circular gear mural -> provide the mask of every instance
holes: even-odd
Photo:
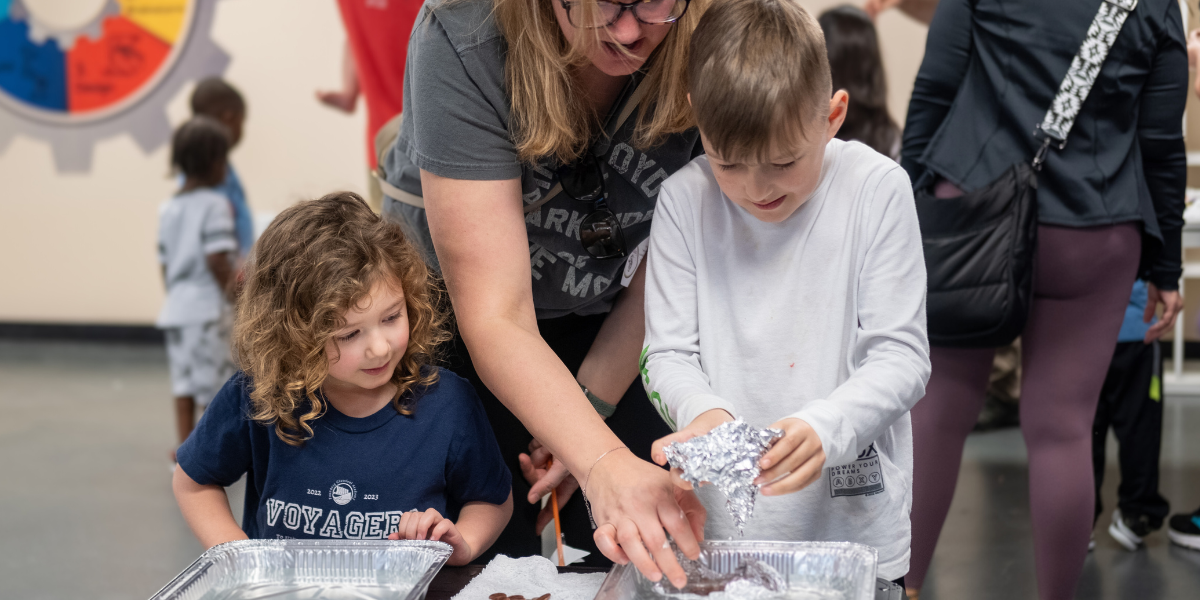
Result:
[[[50,142],[59,172],[87,171],[90,167],[94,142],[128,131],[146,153],[155,150],[169,139],[171,131],[165,107],[188,81],[225,72],[230,57],[209,38],[216,0],[0,0],[0,99],[0,154],[18,132]]]

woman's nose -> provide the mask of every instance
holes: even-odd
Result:
[[[615,23],[610,25],[606,28],[610,38],[614,42],[626,45],[636,42],[642,35],[641,29],[642,25],[635,17],[632,10],[624,10]]]

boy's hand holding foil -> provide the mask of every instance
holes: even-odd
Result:
[[[708,421],[720,421],[718,425],[703,435],[694,435],[701,426],[684,433],[691,438],[661,446],[661,452],[673,469],[673,477],[692,485],[703,482],[711,482],[726,498],[726,507],[739,534],[753,513],[758,487],[755,482],[761,473],[759,462],[775,440],[784,436],[784,431],[777,429],[761,429],[749,424],[742,419],[728,420],[729,412],[722,410],[711,410],[701,414],[707,428]]]
[[[764,495],[780,495],[799,491],[818,479],[822,473],[826,458],[821,441],[810,425],[799,418],[789,417],[772,424],[769,428],[783,430],[784,436],[774,441],[770,449],[758,462],[762,471],[754,481]],[[675,443],[684,442],[709,433],[719,425],[735,420],[730,413],[722,409],[713,409],[703,413],[685,427],[654,442],[651,457],[657,464],[666,466],[668,462],[665,447]],[[682,469],[673,467],[671,471],[673,481],[682,489],[693,489],[693,485],[682,477]]]
[[[764,495],[781,495],[799,491],[814,482],[821,476],[826,458],[821,440],[809,424],[802,420],[794,417],[780,420],[770,427],[784,430],[785,435],[775,441],[771,448],[758,463],[763,471],[754,481]]]

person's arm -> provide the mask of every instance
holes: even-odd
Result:
[[[248,539],[245,533],[237,524],[230,509],[225,489],[219,485],[200,485],[184,472],[184,468],[178,467],[174,471],[172,486],[176,500],[187,523],[205,549],[228,541]]]
[[[867,0],[863,7],[864,11],[873,19],[877,18],[880,13],[893,8],[897,8],[912,18],[927,25],[931,22],[940,0]]]
[[[658,465],[667,465],[664,447],[673,443],[682,442],[707,433],[717,426],[734,418],[734,409],[731,403],[714,393],[702,368],[699,343],[696,276],[694,260],[688,249],[704,242],[692,239],[684,230],[691,231],[693,225],[686,212],[675,205],[672,184],[661,187],[646,259],[647,271],[645,314],[645,344],[642,357],[642,381],[651,402],[658,410],[660,415],[675,432],[652,443],[651,457]],[[678,477],[678,470],[672,469],[673,479],[678,487],[690,489],[691,485]]]
[[[403,515],[396,531],[389,534],[388,540],[426,540],[443,541],[453,547],[453,552],[447,563],[451,566],[460,566],[468,564],[493,544],[508,522],[514,506],[511,492],[506,501],[500,505],[483,502],[470,502],[464,505],[456,523],[444,517],[435,509],[431,508],[423,512],[408,512]]]
[[[236,259],[233,252],[225,251],[215,253],[207,254],[205,258],[207,267],[222,290],[230,300],[232,300],[236,286],[234,285],[235,281],[234,263]]]
[[[577,380],[603,401],[615,406],[638,375],[638,358],[644,337],[644,307],[646,264],[644,258],[628,287],[617,296],[612,309],[606,318],[582,363],[577,374]]]
[[[1149,294],[1145,319],[1148,323],[1161,304],[1163,316],[1146,334],[1146,342],[1152,341],[1171,329],[1183,303],[1178,291],[1182,270],[1182,230],[1184,223],[1186,172],[1186,151],[1181,124],[1187,97],[1188,53],[1180,12],[1174,4],[1169,4],[1150,76],[1143,88],[1140,100],[1138,127],[1138,142],[1142,157],[1142,169],[1153,203],[1164,246],[1147,273]]]
[[[665,548],[664,526],[687,556],[698,557],[697,537],[703,526],[689,521],[666,472],[619,449],[623,445],[589,404],[571,373],[540,336],[533,301],[528,247],[519,180],[471,181],[441,177],[422,169],[421,180],[431,233],[462,336],[482,381],[582,484],[600,528],[596,542],[609,558],[622,563],[631,559],[643,574],[656,582],[664,572],[675,585],[682,586],[687,579],[669,547]]]
[[[915,82],[903,133],[901,164],[915,184],[924,172],[924,166],[919,162],[934,134],[942,123],[951,106],[966,73],[972,52],[972,13],[970,0],[943,0],[934,16],[927,38],[925,54]]]
[[[1185,207],[1186,154],[1181,123],[1187,96],[1187,52],[1178,8],[1172,4],[1168,10],[1150,75],[1141,92],[1137,132],[1142,159],[1142,169],[1155,209],[1163,239],[1163,251],[1153,265],[1147,280],[1161,290],[1177,290],[1182,270],[1181,232],[1184,223],[1182,215]]]
[[[1189,69],[1194,72],[1200,67],[1200,29],[1190,31],[1187,40],[1187,46]],[[1200,76],[1194,77],[1194,92],[1200,97]]]
[[[577,381],[603,402],[615,407],[638,374],[638,356],[644,337],[644,313],[645,261],[643,260],[627,288],[619,294],[576,374]],[[563,508],[579,487],[579,483],[561,462],[548,464],[552,453],[536,439],[531,442],[529,454],[520,454],[519,461],[523,476],[531,486],[526,499],[531,503],[535,503],[556,489],[559,509]],[[543,528],[552,520],[553,508],[548,504],[540,511],[535,523],[535,531],[540,535]]]
[[[648,267],[646,288],[645,323],[646,337],[643,358],[643,382],[650,399],[669,426],[677,431],[688,426],[701,414],[718,409],[730,415],[736,414],[733,404],[715,394],[702,367],[700,347],[697,300],[698,289],[695,262],[689,250],[690,244],[703,244],[702,240],[688,239],[692,224],[686,209],[677,207],[672,195],[673,189],[668,183],[660,191],[647,256]]]
[[[825,458],[825,467],[849,464],[924,395],[931,369],[925,319],[926,275],[919,228],[910,186],[900,170],[883,175],[864,228],[869,245],[858,276],[857,314],[858,336],[852,352],[857,367],[847,380],[835,389],[827,398],[811,402],[790,417],[801,420],[815,431]],[[762,474],[767,481],[785,473],[787,469],[778,469],[782,450],[773,449],[765,457],[773,467]],[[785,493],[798,490],[786,479],[763,493]]]
[[[361,89],[356,64],[348,41],[343,48],[342,75],[342,88],[336,91],[326,90],[317,90],[316,95],[320,102],[332,108],[351,114],[355,111]]]
[[[157,244],[157,249],[156,253],[157,259],[160,265],[160,271],[165,291],[167,288],[167,259],[165,246],[161,239],[161,231],[160,233],[160,238]]]
[[[476,558],[493,544],[509,521],[513,508],[513,498],[511,492],[508,498],[501,506],[484,502],[474,502],[468,503],[461,509],[459,520],[456,525],[463,538],[473,550],[472,556],[460,564],[465,564]]]
[[[232,206],[222,194],[219,201],[214,199],[206,207],[201,229],[201,249],[205,256],[206,266],[223,292],[232,300],[235,287],[234,282],[236,275],[234,267],[238,248]]]

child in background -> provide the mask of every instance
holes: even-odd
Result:
[[[213,118],[226,127],[229,133],[231,150],[240,142],[247,110],[244,98],[236,89],[224,80],[215,77],[202,80],[196,85],[190,100],[193,115],[201,115]],[[217,189],[228,198],[233,211],[239,259],[244,260],[253,244],[255,237],[253,217],[247,202],[244,190],[236,171],[231,164],[227,164],[226,176]]]
[[[173,487],[184,517],[205,548],[239,538],[439,539],[453,546],[452,565],[467,564],[490,546],[506,524],[512,511],[511,480],[477,394],[468,382],[433,365],[436,346],[448,339],[441,300],[425,262],[396,225],[383,221],[355,194],[341,193],[293,206],[281,213],[262,235],[248,264],[235,327],[235,347],[242,371],[227,382],[180,451]],[[248,473],[242,527],[233,520],[224,489]]]
[[[1095,482],[1095,519],[1099,520],[1102,510],[1100,492],[1105,471],[1107,434],[1111,425],[1119,445],[1120,485],[1118,489],[1118,506],[1107,531],[1124,548],[1132,552],[1143,546],[1145,536],[1161,527],[1169,512],[1169,503],[1159,494],[1158,482],[1163,413],[1161,348],[1157,338],[1148,344],[1144,342],[1151,324],[1146,318],[1148,292],[1146,282],[1138,279],[1134,284],[1130,300],[1118,337],[1118,342],[1100,396],[1093,428],[1093,462]]]
[[[844,5],[827,10],[821,14],[818,21],[823,31],[831,73],[833,90],[845,90],[850,98],[845,120],[835,136],[839,139],[860,141],[878,152],[899,161],[901,138],[900,129],[887,110],[887,82],[874,23],[865,11],[854,6]]]
[[[822,32],[815,19],[794,0],[722,0],[706,11],[692,39],[689,67],[690,97],[706,152],[662,184],[650,238],[646,285],[646,343],[642,378],[650,397],[677,432],[653,443],[652,458],[665,465],[663,446],[706,433],[737,416],[757,427],[778,427],[786,433],[761,459],[761,498],[745,530],[746,540],[855,541],[878,549],[878,577],[900,581],[908,571],[912,467],[911,408],[923,395],[930,368],[925,319],[926,278],[918,222],[908,177],[896,162],[860,143],[834,139],[848,110],[845,91],[833,92]],[[736,534],[720,493],[708,485],[696,491],[708,510],[705,538],[726,539]]]
[[[230,144],[226,129],[213,119],[201,116],[187,121],[173,134],[171,163],[182,179],[181,189],[161,208],[158,248],[167,294],[156,324],[165,334],[179,442],[183,442],[193,430],[196,406],[206,406],[234,370],[229,345],[229,325],[231,314],[227,298],[233,293],[233,265],[237,248],[232,215],[227,198],[214,189],[225,179],[226,157]]]

